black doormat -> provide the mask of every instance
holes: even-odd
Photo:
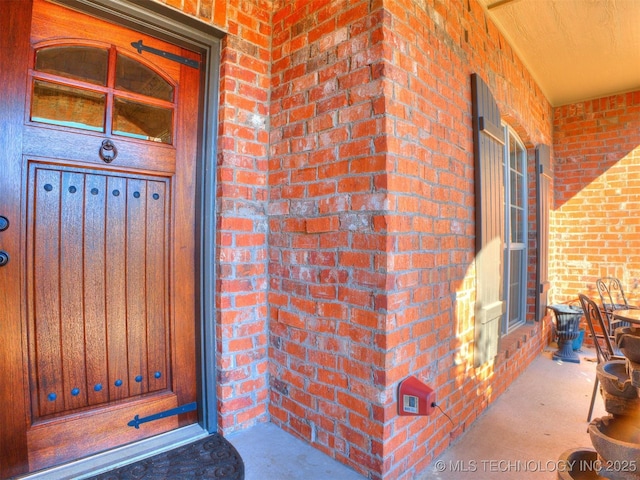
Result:
[[[232,444],[215,432],[214,434],[195,442],[116,469],[93,477],[89,480],[146,480],[175,479],[194,480],[198,479],[207,480],[244,480],[244,464],[239,454]]]

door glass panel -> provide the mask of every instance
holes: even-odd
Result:
[[[95,131],[104,131],[105,94],[94,92],[73,87],[60,85],[48,82],[35,80],[34,86],[31,115],[31,120],[50,124],[74,127]]]
[[[114,101],[113,124],[113,133],[115,134],[170,144],[172,141],[172,109],[158,107],[123,99],[117,98]]]
[[[140,94],[159,99],[169,101],[173,101],[174,87],[157,73],[144,65],[124,55],[118,55],[116,62],[116,75],[115,88],[134,93]]]
[[[107,81],[108,51],[103,49],[93,47],[77,46],[64,46],[60,47],[50,47],[41,49],[36,52],[35,70],[83,81],[98,85],[105,86]]]

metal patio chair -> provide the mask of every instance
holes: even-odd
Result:
[[[610,360],[624,359],[624,357],[614,348],[608,326],[603,317],[601,310],[595,302],[585,295],[580,294],[579,298],[585,317],[596,351],[598,364],[606,362]],[[596,394],[598,390],[599,382],[598,377],[596,376],[589,409],[587,421],[591,421]],[[597,333],[596,324],[603,333]]]
[[[596,280],[596,285],[601,301],[602,309],[605,314],[610,336],[614,334],[615,328],[621,326],[628,326],[627,322],[622,322],[613,318],[613,311],[624,309],[640,309],[640,306],[630,305],[627,300],[621,282],[615,277],[603,277]]]

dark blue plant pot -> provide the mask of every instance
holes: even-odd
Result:
[[[580,350],[584,342],[585,330],[581,328],[577,337],[573,340],[572,344],[572,348],[575,352],[576,351]]]

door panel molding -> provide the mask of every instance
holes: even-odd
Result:
[[[141,439],[140,430],[128,426],[123,420],[133,418],[137,415],[144,416],[153,414],[157,412],[177,407],[175,394],[164,394],[159,396],[151,402],[141,405],[142,401],[129,403],[107,410],[94,412],[89,416],[81,413],[68,418],[63,422],[50,421],[39,424],[30,429],[28,433],[29,453],[29,463],[34,472],[57,464],[60,457],[71,458],[78,458],[97,453],[105,450],[105,445],[112,448]],[[159,434],[178,427],[178,420],[175,416],[166,418],[145,425],[144,438]],[[83,434],[82,425],[91,421],[102,434],[98,437],[87,436]],[[65,438],[65,448],[61,449],[59,438]]]
[[[94,164],[96,168],[106,168],[107,164],[99,157],[99,149],[104,136],[71,131],[62,127],[53,127],[48,126],[26,126],[24,135],[25,153],[31,157],[38,156],[44,156],[50,159],[60,159],[66,162],[76,161]],[[112,168],[130,168],[140,172],[142,166],[141,157],[141,152],[149,149],[148,143],[144,145],[128,139],[122,141],[118,138],[111,137],[118,148],[118,155],[115,160],[108,165]],[[149,172],[175,173],[175,155],[173,146],[153,145],[154,153],[152,161],[147,163],[143,169]],[[74,150],[70,152],[61,138],[68,138],[73,137]]]
[[[30,346],[31,370],[33,420],[51,415],[167,389],[172,376],[169,354],[168,296],[169,284],[163,280],[168,269],[171,179],[93,170],[89,168],[71,168],[30,162],[28,189],[27,282],[32,292],[28,335],[35,340]]]

